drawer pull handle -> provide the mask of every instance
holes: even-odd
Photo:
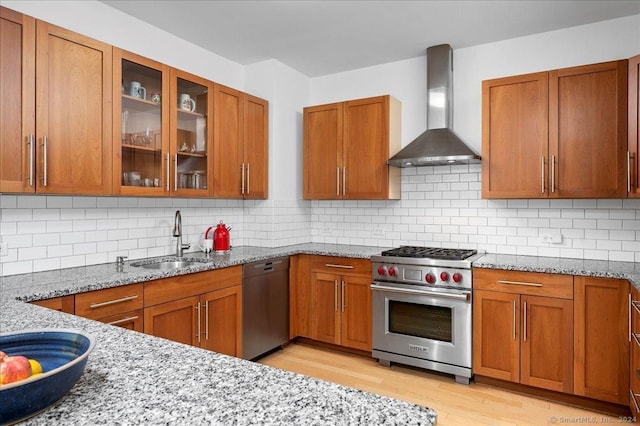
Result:
[[[132,322],[138,319],[140,317],[138,316],[134,316],[132,317],[128,317],[110,322],[106,323],[108,325],[117,325],[125,323]]]
[[[498,283],[503,284],[514,285],[518,285],[536,287],[542,287],[542,284],[538,283],[523,282],[513,281],[502,280],[498,280]]]
[[[326,267],[336,268],[349,269],[354,269],[354,266],[348,265],[330,264],[325,264]]]
[[[121,303],[133,300],[139,297],[137,296],[139,295],[131,295],[133,296],[129,296],[119,299],[117,299],[99,303],[91,304],[89,309],[93,309],[111,305],[119,303]]]
[[[636,394],[630,389],[630,395],[634,405],[637,413],[640,413],[640,408],[636,400],[636,396],[640,396],[640,395]]]

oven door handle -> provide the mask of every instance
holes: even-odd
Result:
[[[470,293],[460,294],[445,293],[441,292],[431,291],[426,291],[406,289],[402,289],[393,287],[377,285],[378,284],[372,284],[371,287],[372,290],[381,291],[388,291],[398,293],[418,295],[431,296],[451,299],[463,301],[469,301]]]

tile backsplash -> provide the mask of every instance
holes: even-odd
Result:
[[[0,195],[0,237],[9,247],[9,254],[0,258],[3,276],[62,268],[112,262],[121,254],[136,259],[175,253],[175,239],[172,234],[175,211],[180,209],[183,219],[183,240],[192,244],[192,252],[206,229],[221,220],[231,227],[231,244],[273,247],[308,242],[339,243],[388,247],[406,244],[472,248],[498,253],[640,262],[640,199],[556,200],[484,200],[480,198],[480,165],[409,168],[402,170],[402,199],[390,201],[216,200],[163,198]],[[542,237],[548,234],[562,234],[562,242],[558,244],[543,242]]]

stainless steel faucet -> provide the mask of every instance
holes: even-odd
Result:
[[[189,249],[191,244],[182,244],[182,225],[181,214],[179,210],[177,210],[175,216],[173,234],[174,237],[177,237],[176,246],[176,257],[183,257],[184,249]]]

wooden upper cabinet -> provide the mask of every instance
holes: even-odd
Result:
[[[38,20],[36,26],[37,47],[36,52],[36,140],[37,144],[36,181],[37,192],[46,193],[91,194],[111,194],[112,184],[112,46]]]
[[[268,116],[269,105],[266,100],[250,95],[245,95],[244,122],[244,152],[245,172],[244,199],[268,199],[268,174],[269,144],[268,125],[269,121]]]
[[[483,144],[482,197],[488,198],[623,198],[627,191],[626,165],[627,129],[627,60],[622,60],[486,81],[483,82]]]
[[[213,172],[214,198],[225,198],[266,199],[268,194],[268,102],[236,90],[215,83],[214,90],[214,161]]]
[[[35,192],[35,43],[35,19],[0,6],[0,166],[0,192]]]
[[[213,190],[213,178],[211,172],[213,165],[212,155],[213,151],[213,83],[195,75],[173,68],[170,71],[170,95],[169,99],[170,119],[170,143],[171,169],[169,181],[170,194],[176,196],[211,197]]]
[[[341,173],[342,145],[343,103],[331,104],[304,108],[303,119],[304,126],[303,167],[303,198],[308,199],[336,199],[340,197],[341,191],[339,186]]]
[[[482,152],[482,198],[538,198],[547,196],[546,169],[548,138],[548,72],[537,73],[484,81],[482,88],[483,115],[482,120],[483,139]]]
[[[303,198],[308,199],[398,199],[400,195],[400,169],[386,165],[387,160],[400,149],[400,103],[390,96],[376,97],[305,108],[303,117],[304,125],[304,145]]]
[[[629,197],[636,197],[640,196],[640,190],[639,186],[640,178],[640,160],[639,156],[640,150],[640,54],[629,59],[628,78],[628,155],[627,159],[628,163],[627,189]]]
[[[626,178],[627,166],[626,158],[627,138],[627,80],[628,64],[626,60],[617,61],[551,71],[549,77],[550,92],[549,107],[549,152],[551,160],[551,197],[560,198],[618,198],[625,197],[627,192]]]
[[[172,176],[169,165],[169,66],[114,47],[113,52],[113,167],[113,190],[114,194],[133,195],[151,195],[160,196],[168,194],[170,188],[168,179]],[[140,89],[136,89],[136,84],[140,85]]]

